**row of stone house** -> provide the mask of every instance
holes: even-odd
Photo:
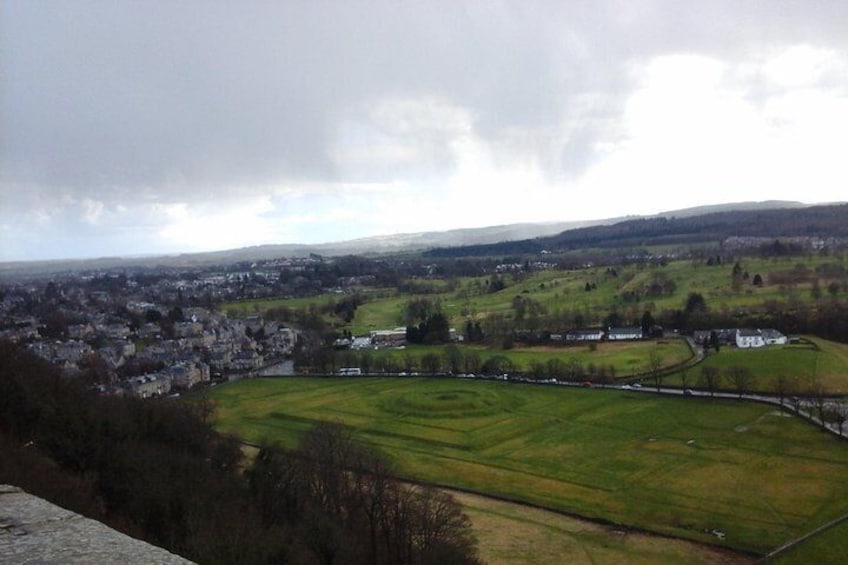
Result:
[[[564,334],[552,334],[551,339],[555,341],[565,341],[570,343],[587,342],[598,342],[603,340],[616,341],[636,340],[643,339],[644,335],[641,327],[610,327],[605,331],[601,329],[576,329],[570,330]]]
[[[73,325],[73,335],[90,339],[44,340],[37,339],[26,345],[31,351],[57,366],[70,375],[80,372],[87,355],[98,356],[112,375],[127,362],[134,360],[142,365],[163,366],[168,368],[156,374],[127,379],[117,391],[145,396],[165,394],[171,385],[180,388],[188,388],[209,379],[213,371],[220,374],[257,372],[268,362],[291,354],[297,338],[296,332],[289,328],[282,328],[275,322],[265,324],[258,316],[243,320],[222,320],[207,327],[196,319],[175,324],[177,339],[162,339],[161,327],[155,323],[144,324],[133,336],[127,324],[116,324],[104,334],[105,326],[95,326],[89,323]],[[263,337],[261,344],[251,337],[261,332]]]
[[[407,342],[407,330],[403,326],[388,330],[371,330],[367,336],[358,336],[337,339],[334,343],[335,349],[375,349],[399,347],[405,346]],[[465,338],[453,328],[449,328],[449,337],[451,342],[461,342]]]
[[[134,377],[125,380],[118,386],[118,391],[124,394],[130,394],[143,398],[160,397],[170,393],[174,389],[187,390],[200,383],[209,381],[211,373],[208,365],[201,363],[194,364],[178,363],[165,370]]]
[[[782,345],[789,342],[789,338],[778,330],[770,328],[762,329],[738,328],[722,329],[700,330],[693,332],[693,340],[700,345],[710,345],[714,338],[719,344],[735,346],[740,349],[757,348],[773,345]]]

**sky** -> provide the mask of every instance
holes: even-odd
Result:
[[[599,219],[728,202],[786,200],[814,203],[848,201],[848,3],[843,0],[708,0],[409,1],[79,1],[1,0],[0,5],[0,261],[169,254],[279,243],[324,243],[370,236],[518,223]]]

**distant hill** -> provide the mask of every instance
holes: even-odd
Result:
[[[434,257],[519,254],[584,247],[608,247],[718,240],[735,235],[776,236],[843,233],[848,225],[845,205],[813,206],[787,201],[766,201],[713,205],[671,211],[651,216],[634,216],[586,221],[511,224],[489,227],[378,236],[339,242],[310,245],[302,244],[265,245],[211,252],[147,257],[109,257],[97,259],[0,263],[0,276],[44,274],[68,271],[119,268],[194,267],[316,254],[328,256],[421,252]]]
[[[436,247],[474,245],[554,235],[570,229],[613,222],[618,220],[597,220],[589,221],[535,223],[525,223],[444,231],[400,234],[363,238],[346,241],[320,244],[273,244],[209,252],[139,257],[108,257],[88,259],[27,262],[23,261],[0,263],[0,276],[7,276],[48,274],[79,270],[90,270],[137,267],[146,268],[166,267],[177,268],[266,260],[283,257],[304,257],[314,254],[325,256],[359,255],[422,251]]]
[[[642,247],[652,245],[718,243],[730,237],[774,237],[810,236],[848,238],[848,204],[805,206],[794,203],[777,203],[782,206],[777,208],[761,208],[757,205],[748,205],[735,209],[733,205],[707,208],[720,211],[698,214],[699,208],[666,213],[655,216],[627,220],[607,225],[572,229],[553,236],[483,245],[433,249],[425,253],[430,257],[443,257],[532,254],[544,251],[558,252],[577,249],[623,247]],[[763,203],[768,206],[776,203]]]
[[[793,209],[810,207],[812,205],[794,201],[788,201],[770,200],[768,201],[755,201],[731,203],[693,207],[665,212],[656,215],[657,217],[682,218],[721,212],[740,211],[772,210],[783,209]],[[826,205],[824,202],[819,205]]]

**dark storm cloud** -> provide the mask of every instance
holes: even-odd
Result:
[[[367,108],[382,96],[438,95],[473,111],[478,133],[494,140],[505,130],[542,128],[568,120],[576,97],[590,92],[625,92],[627,61],[665,49],[737,50],[748,40],[805,36],[814,25],[819,36],[844,31],[835,16],[845,15],[838,2],[809,3],[551,2],[479,3],[429,2],[412,5],[392,2],[6,2],[3,14],[3,95],[2,99],[4,180],[86,189],[205,190],[294,179],[325,180],[339,177],[329,153],[340,120],[367,121]],[[549,166],[579,169],[591,158],[592,121],[582,114],[575,139],[562,141],[563,158],[545,158]],[[610,96],[597,115],[614,114],[620,100]],[[447,156],[433,166],[451,167]]]

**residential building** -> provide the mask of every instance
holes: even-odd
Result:
[[[613,341],[624,340],[638,340],[643,338],[642,327],[617,327],[615,328],[609,328],[607,334],[607,340]]]

